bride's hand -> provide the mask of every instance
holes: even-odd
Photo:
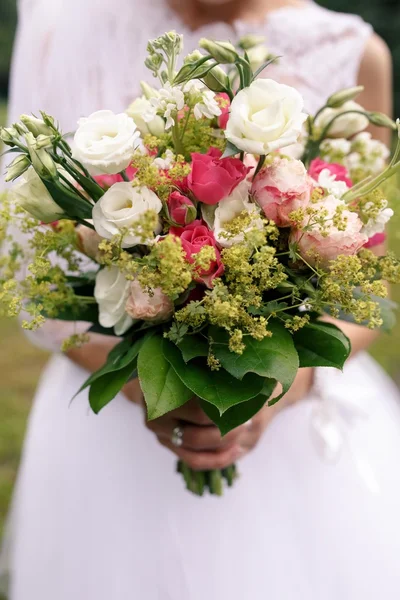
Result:
[[[207,416],[201,408],[198,402],[194,399],[182,407],[156,420],[146,422],[146,426],[155,434],[161,444],[173,452],[190,467],[196,470],[205,470],[222,469],[232,464],[255,448],[272,420],[281,410],[303,398],[309,390],[312,384],[312,369],[302,369],[299,374],[289,394],[272,407],[265,406],[251,421],[222,437],[218,429]],[[129,396],[138,403],[138,382],[132,383]],[[173,443],[174,431],[178,426],[182,434],[180,446]],[[277,387],[276,394],[281,393]]]

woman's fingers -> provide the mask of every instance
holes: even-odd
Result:
[[[244,451],[240,446],[235,444],[227,449],[222,449],[219,451],[215,451],[205,452],[188,450],[183,447],[179,448],[174,446],[171,441],[160,437],[159,440],[162,445],[173,452],[191,468],[195,470],[213,470],[226,468],[234,463],[243,455]]]

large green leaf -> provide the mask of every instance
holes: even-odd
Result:
[[[88,219],[92,219],[92,206],[89,202],[84,200],[75,194],[66,187],[56,183],[53,181],[41,180],[58,206],[64,210],[67,215],[71,218]]]
[[[220,328],[211,328],[210,335],[214,342],[212,348],[216,357],[230,374],[241,380],[249,373],[255,373],[261,377],[273,379],[281,383],[283,390],[282,395],[274,399],[274,403],[289,390],[297,374],[299,366],[299,358],[290,333],[284,327],[281,323],[271,321],[269,327],[273,334],[272,337],[258,341],[250,337],[246,338],[246,348],[241,355],[231,352],[228,345],[228,334]]]
[[[138,374],[147,407],[149,421],[158,418],[173,410],[178,408],[183,405],[193,397],[193,393],[186,387],[170,364],[164,356],[163,347],[164,338],[160,335],[155,335],[145,340],[138,357]],[[171,344],[176,350],[180,356],[180,352]]]
[[[117,371],[122,370],[134,363],[135,360],[144,341],[144,339],[142,338],[137,340],[133,343],[130,339],[125,339],[115,346],[108,356],[106,362],[103,367],[91,375],[82,386],[76,395],[77,395],[82,391],[104,376]]]
[[[268,400],[268,397],[260,394],[254,398],[239,404],[229,409],[221,416],[217,408],[211,404],[203,400],[201,401],[201,405],[204,411],[220,430],[223,437],[232,430],[242,425],[251,419],[264,407]],[[270,392],[269,396],[272,394],[276,386],[276,380],[268,380],[270,387]]]
[[[91,385],[89,393],[89,402],[93,411],[97,414],[108,404],[115,398],[122,389],[125,384],[129,381],[136,369],[136,356],[131,363],[127,365],[123,368],[115,371],[110,372],[95,380]]]
[[[294,334],[293,339],[299,355],[301,367],[332,367],[342,369],[351,352],[351,345],[349,340],[345,334],[337,327],[333,324],[321,322],[315,322],[307,325]]]
[[[241,380],[236,379],[225,370],[213,371],[208,367],[205,360],[201,359],[186,364],[178,348],[173,344],[164,339],[164,352],[165,356],[183,382],[196,396],[214,405],[218,410],[221,415],[234,406],[240,403],[251,399],[260,394],[264,383],[264,379],[253,374],[249,374]]]
[[[209,352],[209,345],[207,341],[204,337],[196,336],[185,336],[181,342],[177,344],[182,353],[183,358],[186,363],[195,358],[202,357],[207,357]]]

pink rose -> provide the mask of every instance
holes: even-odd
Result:
[[[151,294],[144,290],[137,280],[130,283],[128,299],[125,308],[126,313],[133,319],[149,321],[164,321],[169,319],[172,315],[174,310],[174,306],[171,300],[164,294],[160,288],[153,289]]]
[[[83,225],[77,225],[76,232],[78,240],[78,247],[81,252],[90,258],[98,262],[99,262],[99,245],[103,238],[95,231],[90,228]]]
[[[373,236],[373,237],[369,238],[367,242],[364,247],[367,248],[372,248],[378,246],[382,244],[386,241],[386,237],[387,237],[385,233],[378,233]]]
[[[173,191],[170,195],[167,202],[169,214],[172,221],[175,225],[182,226],[188,225],[196,219],[197,213],[196,207],[192,201],[178,191]]]
[[[185,251],[188,262],[192,264],[195,261],[194,257],[204,246],[212,246],[215,251],[215,260],[211,262],[210,267],[207,271],[198,271],[196,279],[197,282],[203,283],[211,289],[214,279],[221,276],[224,271],[224,266],[212,231],[200,220],[197,220],[183,228],[171,228],[169,233],[180,238],[182,246]]]
[[[339,200],[332,195],[325,198],[320,202],[313,204],[313,209],[324,211],[328,213],[324,221],[324,230],[321,229],[321,225],[316,223],[309,226],[308,231],[300,230],[295,230],[291,233],[290,240],[291,243],[297,243],[299,252],[306,262],[313,266],[317,263],[323,267],[328,267],[330,261],[335,259],[340,255],[354,255],[367,243],[368,239],[366,235],[362,232],[363,224],[358,215],[354,212],[345,209],[342,213],[342,217],[347,219],[346,229],[343,231],[339,230],[333,223],[333,218],[338,207],[343,205],[343,201]]]
[[[206,204],[215,205],[224,198],[230,195],[239,183],[245,179],[250,169],[240,160],[235,158],[221,158],[222,154],[221,151],[215,148],[211,148],[207,154],[202,154],[196,153],[192,154],[192,170],[188,177],[188,186],[198,200]]]
[[[105,174],[103,175],[99,175],[94,177],[97,183],[103,188],[107,190],[113,185],[124,181],[123,177],[119,174],[111,175]],[[130,181],[132,181],[137,171],[138,170],[132,167],[128,167],[125,171]]]
[[[326,169],[330,172],[330,174],[335,176],[337,181],[342,181],[346,183],[347,187],[352,187],[353,183],[349,176],[348,169],[347,171],[346,167],[337,163],[328,163],[319,158],[315,158],[311,163],[309,169],[309,175],[317,182],[322,171]]]
[[[254,199],[261,208],[268,219],[274,221],[278,227],[290,227],[292,223],[289,217],[291,212],[307,205],[310,200],[312,188],[312,182],[302,162],[297,160],[293,160],[284,158],[277,158],[271,165],[266,167],[260,171],[254,180],[251,191]]]
[[[224,93],[218,93],[217,96],[217,100],[221,110],[221,114],[218,118],[218,125],[221,129],[225,130],[229,119],[230,113],[230,100],[228,94]]]

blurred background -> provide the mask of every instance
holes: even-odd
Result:
[[[25,428],[32,397],[41,370],[47,359],[46,354],[29,345],[14,322],[0,320],[0,515],[0,537],[9,503],[18,465]],[[400,116],[400,37],[398,33],[400,26],[400,15],[399,0],[354,0],[350,3],[346,0],[321,0],[320,4],[334,10],[357,13],[374,26],[376,30],[389,44],[394,58],[396,115]],[[10,61],[17,18],[16,9],[16,0],[0,0],[0,125],[6,121],[7,94]],[[371,352],[400,385],[400,364],[398,359],[400,344],[400,322],[391,338],[383,335]],[[391,221],[390,242],[392,248],[400,256],[400,216]],[[393,195],[399,197],[400,181],[399,177],[398,185],[394,185]],[[393,291],[394,298],[400,302],[400,289]]]

